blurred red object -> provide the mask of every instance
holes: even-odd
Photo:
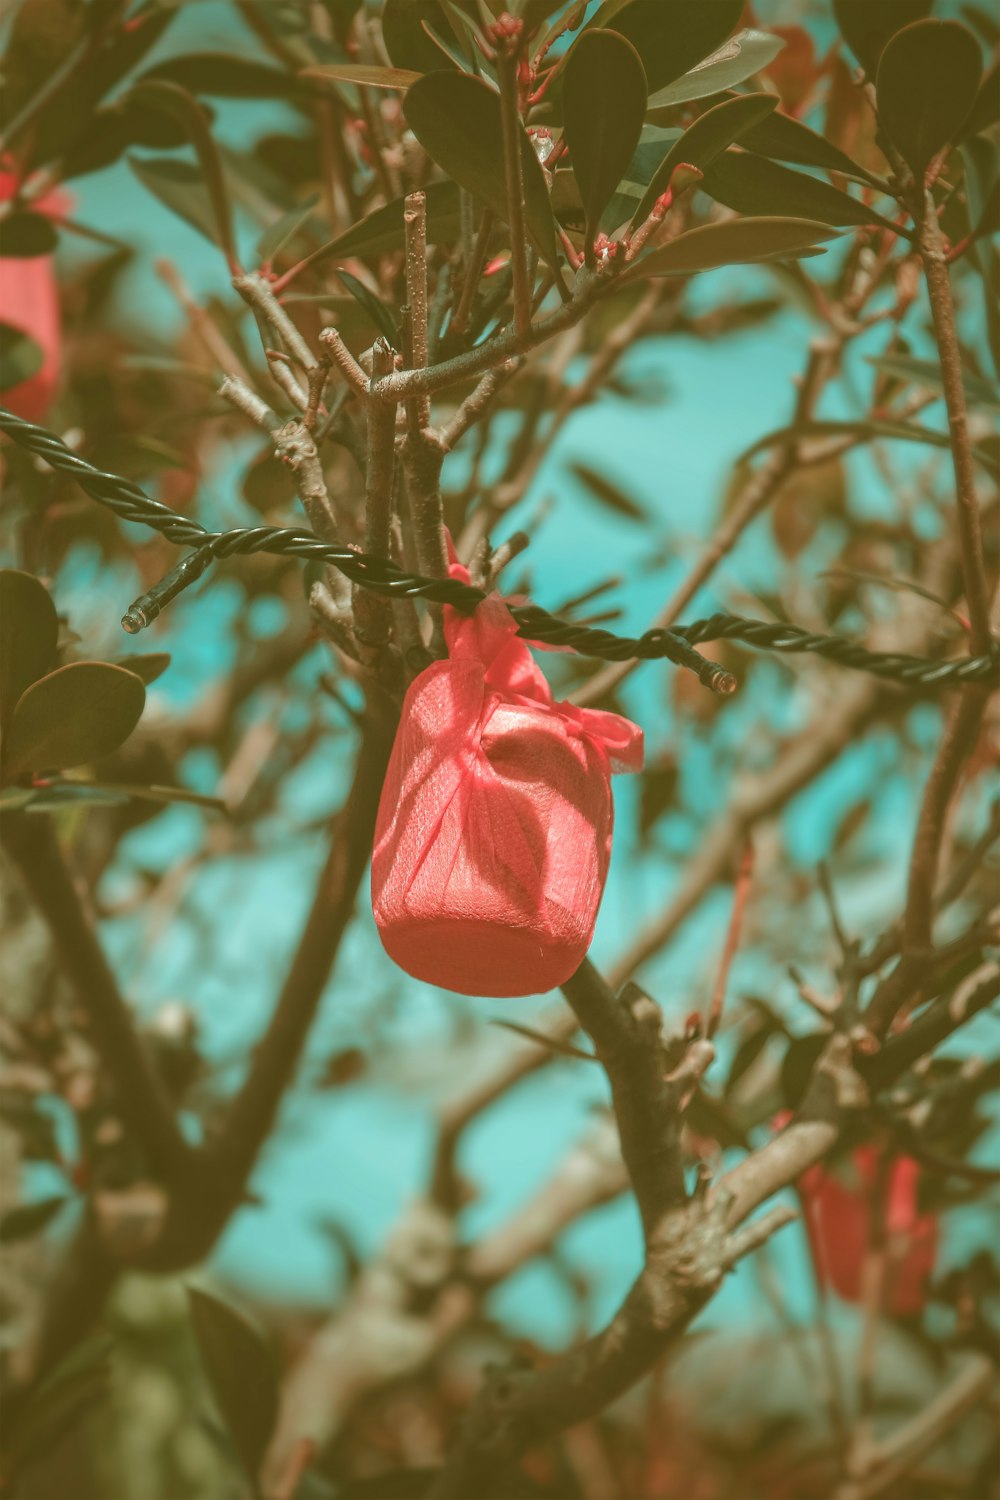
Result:
[[[372,864],[373,909],[381,940],[390,957],[410,975],[463,994],[512,997],[545,992],[570,978],[589,948],[608,870],[613,822],[611,771],[641,768],[643,731],[620,715],[557,702],[503,600],[491,595],[468,618],[446,606],[444,626],[449,655],[421,672],[407,693],[379,807]],[[453,562],[450,575],[468,582],[467,570]]]
[[[47,254],[28,257],[0,257],[0,321],[30,337],[41,349],[44,361],[34,374],[0,393],[0,403],[27,421],[40,422],[45,419],[53,401],[60,377],[62,344],[59,299],[52,256]],[[31,211],[51,215],[66,211],[65,195],[49,193],[32,202]],[[14,172],[0,169],[0,203],[8,202],[14,197],[20,181]]]
[[[883,1149],[869,1142],[856,1148],[836,1173],[819,1164],[805,1172],[799,1182],[818,1269],[844,1301],[863,1301],[865,1260],[874,1239],[873,1213],[881,1173],[886,1171],[884,1228],[886,1260],[883,1306],[892,1316],[912,1316],[922,1311],[926,1298],[926,1287],[934,1269],[940,1234],[937,1217],[919,1210],[918,1197],[921,1166],[912,1156],[898,1155],[887,1160]]]

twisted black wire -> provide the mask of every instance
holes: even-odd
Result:
[[[0,429],[29,451],[76,480],[89,495],[127,521],[152,527],[173,542],[195,548],[177,567],[131,606],[121,623],[132,634],[151,623],[163,608],[218,558],[261,551],[329,563],[357,584],[381,595],[419,597],[450,604],[469,614],[486,597],[482,590],[454,579],[433,579],[403,572],[393,562],[322,541],[309,531],[261,526],[214,533],[152,498],[128,480],[96,468],[67,447],[56,435],[0,408]],[[723,613],[672,630],[654,629],[637,638],[621,637],[600,628],[577,625],[554,616],[537,605],[509,605],[522,637],[545,644],[567,646],[579,653],[611,661],[667,659],[694,672],[705,685],[722,694],[733,692],[736,681],[724,668],[700,656],[692,647],[706,640],[736,639],[760,650],[816,654],[840,664],[915,687],[937,687],[991,680],[1000,669],[1000,643],[994,643],[988,655],[939,661],[896,653],[875,653],[846,638]]]

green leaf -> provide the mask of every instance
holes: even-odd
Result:
[[[598,231],[601,216],[631,160],[641,136],[647,90],[644,68],[634,47],[614,31],[586,31],[571,49],[564,73],[562,102],[565,139],[585,210],[587,259],[592,259],[594,239]]]
[[[672,174],[681,163],[693,166],[702,171],[734,141],[742,138],[751,127],[773,111],[778,102],[777,96],[766,94],[751,94],[732,98],[712,107],[697,119],[671,147],[651,179],[632,220],[633,227],[645,220],[658,199],[669,187]]]
[[[870,79],[875,79],[880,56],[888,40],[903,27],[929,16],[934,0],[833,0],[833,12],[841,34]]]
[[[821,241],[836,238],[838,233],[827,225],[810,220],[791,217],[748,217],[715,224],[704,225],[687,232],[636,261],[621,277],[620,281],[631,281],[647,276],[689,275],[724,265],[748,263],[793,257],[808,251]]]
[[[180,217],[214,244],[219,244],[217,226],[210,197],[198,166],[185,160],[167,157],[142,159],[128,156],[128,165],[140,182],[169,210]]]
[[[988,138],[971,137],[960,146],[965,175],[965,191],[969,228],[973,240],[997,232],[1000,188],[1000,165],[996,141]]]
[[[120,792],[113,792],[90,783],[63,782],[57,780],[46,783],[43,787],[32,788],[25,810],[32,814],[64,811],[68,808],[76,810],[127,806],[130,797]]]
[[[0,321],[0,392],[11,389],[38,372],[44,363],[44,354],[39,344],[21,330]]]
[[[33,1236],[41,1232],[57,1215],[70,1200],[66,1194],[60,1194],[17,1206],[0,1216],[0,1243],[10,1243]]]
[[[728,152],[717,158],[705,172],[701,186],[711,197],[740,213],[754,215],[806,217],[834,225],[879,224],[898,233],[896,226],[872,209],[827,182],[790,169],[750,152]]]
[[[248,1320],[231,1306],[200,1289],[189,1287],[188,1292],[194,1332],[201,1359],[220,1413],[233,1439],[248,1476],[255,1481],[277,1420],[279,1397],[278,1374],[275,1360],[263,1338]]]
[[[34,576],[18,570],[4,568],[0,573],[0,726],[7,727],[19,697],[31,684],[51,670],[55,663],[59,628],[56,609],[46,589]]]
[[[448,34],[448,20],[439,0],[385,0],[381,17],[383,42],[390,61],[396,67],[423,73],[450,67],[450,60],[424,29],[424,22],[439,35]]]
[[[646,523],[649,519],[648,513],[619,487],[603,475],[583,462],[575,462],[569,465],[570,470],[600,504],[629,519]]]
[[[52,88],[44,110],[31,118],[26,130],[22,168],[37,167],[74,148],[103,97],[137,66],[176,16],[173,8],[147,8],[143,14],[134,16],[132,26],[107,27],[100,46],[81,47],[74,65],[57,82],[51,63],[45,66],[43,76]],[[18,22],[24,17],[61,7],[63,0],[54,7],[51,0],[30,0],[20,6]],[[9,79],[16,75],[20,84],[22,71],[10,48],[4,60],[4,75]],[[76,0],[65,0],[74,22],[88,9]],[[63,24],[61,40],[73,36],[73,24]]]
[[[107,805],[116,805],[133,800],[147,801],[163,804],[180,803],[198,806],[215,812],[228,812],[228,806],[222,799],[190,791],[179,787],[130,783],[76,782],[69,779],[55,780],[51,789],[58,792],[87,791],[107,799]]]
[[[112,664],[123,668],[136,674],[143,683],[147,685],[159,678],[170,664],[171,658],[169,654],[161,652],[129,655],[117,658]]]
[[[408,69],[349,63],[345,62],[307,68],[303,72],[303,76],[394,90],[406,90],[421,76],[420,72]],[[440,68],[443,60],[440,56],[435,66]]]
[[[936,360],[924,360],[900,354],[889,354],[877,357],[869,357],[868,362],[885,374],[937,391],[943,390],[943,379],[940,366]],[[963,379],[967,401],[970,405],[1000,409],[1000,385],[965,371]]]
[[[702,64],[652,95],[648,102],[649,112],[663,112],[673,109],[680,104],[711,96],[736,86],[765,68],[785,46],[783,38],[752,29],[746,29],[738,33]],[[655,113],[650,113],[648,117],[658,123]]]
[[[331,258],[343,259],[388,253],[403,247],[405,197],[399,197],[368,215],[343,233],[314,251],[303,264],[312,265]],[[460,231],[459,189],[455,182],[434,182],[425,188],[428,243],[439,243],[456,238]]]
[[[25,210],[13,212],[0,223],[0,255],[12,258],[31,258],[52,253],[58,242],[58,234],[50,219],[45,215]]]
[[[422,76],[406,93],[403,109],[408,124],[430,157],[461,186],[481,199],[506,223],[507,207],[499,94],[481,79],[456,72],[439,71]],[[526,132],[520,130],[525,218],[528,235],[544,259],[553,267],[558,263],[553,216],[544,174]]]
[[[7,776],[15,776],[34,771],[59,770],[100,759],[118,748],[133,731],[142,713],[146,690],[137,675],[123,668],[100,662],[78,662],[59,668],[38,680],[23,693],[15,706],[4,748]]]
[[[94,1334],[77,1343],[31,1394],[25,1407],[18,1412],[16,1422],[8,1421],[9,1431],[5,1433],[5,1446],[9,1451],[9,1466],[16,1471],[63,1443],[80,1421],[108,1398],[110,1381],[109,1340],[106,1334]]]
[[[224,52],[205,51],[175,56],[147,70],[136,80],[137,84],[155,81],[165,81],[177,84],[194,94],[240,99],[281,99],[291,102],[301,102],[309,99],[311,90],[300,82],[298,75],[256,60]]]
[[[313,194],[304,205],[297,205],[268,227],[258,242],[257,251],[258,263],[263,266],[269,265],[285,245],[289,243],[304,225],[319,202],[319,194]]]
[[[1000,63],[995,63],[982,78],[976,101],[963,129],[962,135],[975,135],[992,130],[1000,121]]]
[[[363,309],[374,324],[395,349],[400,342],[397,321],[388,307],[376,294],[357,278],[340,267],[336,274],[347,290]]]
[[[876,90],[879,124],[904,158],[918,182],[922,182],[928,165],[938,153],[956,137],[975,104],[981,76],[981,57],[979,45],[972,33],[956,21],[920,20],[898,32],[885,46],[878,67]]]
[[[777,110],[741,135],[740,144],[746,149],[775,160],[816,167],[880,187],[879,180],[818,133],[791,116]]]
[[[737,24],[743,7],[742,0],[697,0],[633,0],[610,17],[612,28],[632,43],[642,60],[650,90],[659,90],[684,74],[717,50]]]
[[[235,266],[237,261],[231,221],[231,212],[219,157],[204,110],[192,93],[178,84],[162,80],[137,83],[124,98],[127,104],[161,111],[183,127],[196,153],[212,207],[216,233],[214,237],[223,249],[231,265]]]

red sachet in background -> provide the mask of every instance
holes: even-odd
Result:
[[[872,1213],[884,1151],[873,1143],[858,1146],[844,1165],[849,1181],[820,1165],[810,1168],[800,1179],[808,1229],[821,1271],[837,1293],[846,1301],[858,1303],[863,1299],[864,1264],[873,1233]],[[893,1316],[911,1316],[920,1312],[926,1300],[926,1285],[933,1273],[939,1241],[938,1218],[918,1209],[920,1164],[908,1155],[897,1155],[889,1162],[885,1207],[886,1266],[883,1299],[884,1309]]]
[[[393,961],[414,977],[463,994],[505,998],[543,992],[560,984],[576,970],[589,947],[607,874],[613,826],[612,771],[641,769],[643,750],[642,730],[621,716],[557,702],[501,598],[485,600],[469,618],[446,606],[443,619],[449,657],[430,666],[412,683],[406,696],[379,806],[372,866],[372,906],[382,943]],[[467,571],[455,562],[450,575],[468,581]]]
[[[46,418],[58,385],[61,369],[61,332],[59,299],[52,255],[28,257],[0,256],[0,321],[27,335],[39,345],[43,354],[43,364],[33,375],[0,393],[0,403],[27,421],[42,422]],[[33,212],[54,214],[64,211],[66,200],[62,194],[49,193],[30,204]],[[0,169],[0,203],[13,198],[19,184],[17,176],[9,170]]]

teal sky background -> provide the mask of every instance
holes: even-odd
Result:
[[[364,1256],[372,1253],[428,1176],[435,1103],[507,1038],[480,1023],[485,1015],[530,1020],[536,1002],[483,1002],[442,995],[397,973],[382,953],[363,896],[313,1036],[302,1078],[253,1179],[262,1203],[238,1213],[215,1254],[214,1270],[239,1288],[271,1298],[324,1302],[340,1281],[339,1258],[321,1222],[341,1222]],[[715,519],[734,459],[758,437],[788,421],[812,323],[792,308],[760,327],[710,342],[683,336],[647,339],[630,351],[623,368],[629,381],[665,391],[654,404],[606,396],[567,424],[510,529],[545,510],[524,560],[534,597],[550,605],[612,573],[628,576],[620,629],[641,631],[687,569]],[[152,938],[144,916],[109,920],[104,934],[131,997],[148,1015],[175,999],[195,1007],[209,1056],[238,1063],[263,1025],[310,895],[310,878],[323,857],[320,837],[300,830],[339,803],[352,747],[343,727],[288,780],[281,812],[260,832],[267,856],[214,858],[204,866],[167,929]],[[650,758],[683,738],[685,811],[662,828],[648,853],[633,846],[635,783],[615,781],[621,828],[592,955],[598,964],[617,955],[640,920],[662,908],[703,828],[710,800],[725,796],[717,751],[674,721],[666,668],[652,664],[631,677],[624,700],[647,731]],[[894,737],[875,731],[789,806],[781,821],[789,858],[807,870],[828,854],[839,819],[867,787],[878,793],[862,838],[867,866],[843,886],[845,917],[869,934],[899,909],[915,782],[897,767]],[[501,1220],[546,1178],[607,1097],[596,1068],[558,1062],[511,1093],[469,1132],[460,1165],[482,1190],[462,1222],[470,1237]],[[123,165],[75,181],[76,216],[139,247],[122,285],[115,316],[151,349],[170,345],[181,316],[152,266],[159,255],[174,261],[197,294],[233,297],[220,254],[155,201]],[[173,666],[150,690],[150,714],[168,714],[190,704],[227,662],[227,626],[244,604],[238,582],[226,577],[189,591],[132,650],[169,649]],[[640,1240],[632,1204],[622,1201],[595,1212],[564,1236],[565,1256],[592,1277],[594,1320],[611,1312],[639,1264]],[[673,1019],[704,1001],[730,900],[720,889],[641,976]],[[125,566],[110,571],[83,553],[57,582],[58,599],[94,651],[123,652],[117,618],[138,589]],[[725,777],[755,761],[754,726],[799,723],[810,705],[799,675],[775,664],[724,712]],[[170,870],[202,842],[203,814],[175,806],[128,836],[104,894],[127,893],[138,867]],[[519,1330],[556,1343],[573,1327],[571,1302],[552,1268],[535,1264],[495,1293],[494,1308]],[[692,619],[721,606],[755,611],[752,594],[775,588],[780,562],[761,526],[749,532],[687,614]],[[569,459],[588,463],[618,482],[655,516],[655,539],[670,560],[662,568],[647,569],[651,533],[601,509],[582,492],[566,466]],[[925,450],[887,452],[896,483],[888,487],[864,451],[849,456],[851,507],[859,514],[891,514]],[[215,0],[186,6],[158,53],[256,46]],[[251,515],[238,493],[241,468],[259,447],[259,435],[248,431],[245,444],[218,445],[201,504],[241,525]],[[754,950],[738,958],[730,992],[767,994],[804,1030],[809,1026],[781,969]],[[773,292],[771,272],[737,268],[696,278],[687,295],[694,310]],[[222,141],[244,148],[256,135],[298,118],[274,108],[217,100],[215,128]],[[830,389],[822,415],[856,415],[872,381],[864,356],[880,350],[886,334],[877,328],[852,351],[847,381]],[[309,1087],[309,1069],[339,1046],[363,1045],[373,1062],[367,1079],[331,1093]],[[772,1252],[796,1313],[807,1315],[811,1297],[797,1228],[780,1235]],[[711,1306],[710,1321],[756,1316],[755,1271],[745,1265]],[[795,564],[800,573],[821,573],[837,538],[823,527]],[[201,752],[184,768],[190,785],[211,793],[219,769]],[[990,1232],[979,1216],[963,1215],[944,1250]],[[937,712],[914,709],[914,730],[928,750],[935,741]],[[295,672],[306,692],[326,665],[318,646]],[[283,624],[280,606],[254,611],[253,625],[263,637]],[[802,5],[758,6],[763,22],[797,19]],[[979,819],[986,807],[985,792],[971,794],[962,817]],[[893,609],[893,597],[871,594],[872,614]],[[944,424],[939,404],[925,415],[930,425]],[[940,484],[948,486],[946,453],[937,464]],[[802,918],[817,928],[818,902]]]

